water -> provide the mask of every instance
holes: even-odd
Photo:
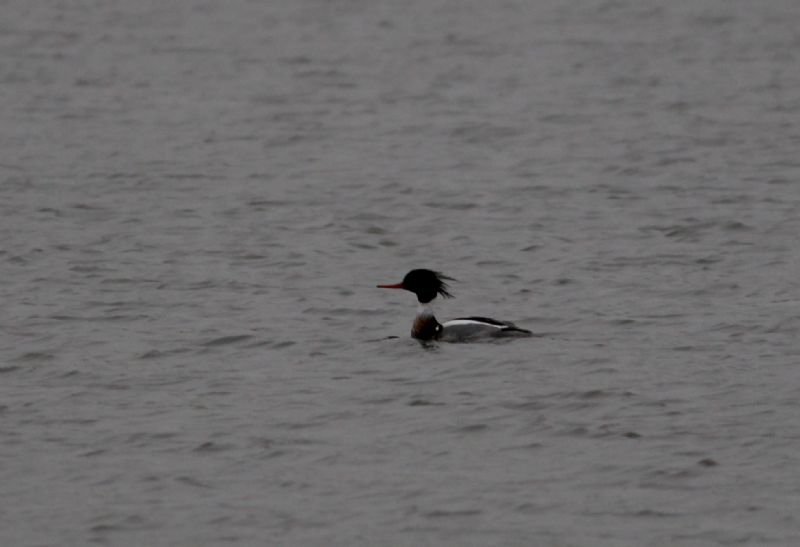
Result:
[[[800,3],[708,0],[686,3],[617,1],[471,2],[249,1],[6,2],[1,29],[0,222],[3,306],[0,310],[0,540],[3,545],[535,545],[539,546],[792,545],[799,544],[800,286],[798,280],[800,217]],[[544,336],[502,344],[441,345],[426,349],[407,337],[415,307],[412,294],[374,289],[416,267],[437,268],[458,279],[439,319],[482,314],[511,320]]]

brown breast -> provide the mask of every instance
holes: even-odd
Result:
[[[431,340],[437,338],[440,333],[442,328],[433,315],[418,315],[415,319],[413,324],[411,333],[412,337],[422,340]]]

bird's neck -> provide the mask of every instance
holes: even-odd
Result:
[[[419,303],[417,313],[412,328],[412,336],[417,339],[426,340],[436,339],[439,335],[442,329],[435,317],[433,309],[430,302],[426,303]]]
[[[417,318],[428,317],[434,317],[434,310],[433,301],[425,303],[419,302],[417,309]]]

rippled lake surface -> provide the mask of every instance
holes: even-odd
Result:
[[[800,280],[800,3],[702,0],[696,2],[618,1],[254,1],[26,2],[4,2],[0,36],[0,264],[0,544],[13,546],[382,545],[687,546],[800,544]],[[407,337],[416,305],[412,294],[375,289],[418,267],[436,268],[458,279],[438,318],[485,315],[511,320],[541,336],[507,343],[421,345]]]

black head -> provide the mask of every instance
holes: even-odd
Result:
[[[380,288],[395,288],[407,290],[416,294],[420,303],[429,303],[438,295],[447,298],[453,297],[448,290],[449,288],[446,281],[452,281],[453,279],[438,272],[426,269],[416,269],[407,273],[403,279],[402,283],[393,285],[379,285]]]

